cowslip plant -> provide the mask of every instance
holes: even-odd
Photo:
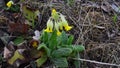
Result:
[[[19,5],[14,3],[15,2],[11,0],[6,3],[6,8],[4,8],[5,10],[13,12],[19,12],[20,10],[20,6]]]
[[[68,23],[66,19],[65,20],[65,16],[58,12],[57,13],[55,9],[53,9],[51,15],[52,15],[47,22],[47,28],[44,30],[43,31],[41,35],[40,40],[41,44],[38,45],[37,49],[43,52],[43,54],[40,58],[39,57],[36,61],[38,67],[40,67],[43,63],[47,61],[48,58],[51,62],[52,62],[54,66],[59,67],[68,67],[68,60],[70,60],[70,58],[75,58],[79,52],[83,51],[85,49],[84,46],[80,45],[73,45],[72,43],[74,39],[73,35],[69,35],[65,33],[67,32],[64,31],[68,31],[72,29],[72,27],[68,25]]]

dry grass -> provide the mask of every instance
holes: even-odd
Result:
[[[117,20],[116,23],[114,23],[113,18],[114,14],[117,14],[112,10],[108,10],[108,12],[105,11],[101,8],[99,7],[101,6],[108,1],[104,0],[100,0],[95,1],[97,0],[90,1],[88,2],[87,0],[83,1],[78,1],[74,4],[71,6],[70,6],[66,4],[61,3],[63,2],[59,2],[51,3],[53,2],[49,0],[48,2],[41,6],[40,4],[39,7],[38,7],[42,15],[42,22],[38,25],[40,25],[39,30],[43,29],[45,27],[45,23],[50,14],[50,10],[49,9],[53,8],[53,7],[57,9],[57,11],[59,11],[64,14],[69,22],[69,24],[73,26],[74,28],[69,32],[67,33],[73,34],[75,38],[74,43],[76,44],[80,44],[84,45],[86,49],[84,53],[81,54],[81,58],[85,59],[94,60],[102,62],[112,63],[116,64],[120,64],[120,54],[119,56],[120,48],[120,20]],[[98,64],[88,63],[87,62],[83,62],[82,64],[81,62],[81,68],[115,68],[117,67],[103,66]],[[118,5],[120,4],[116,1],[113,2],[117,3]],[[97,4],[97,6],[91,5],[93,4]],[[108,8],[110,7],[105,6]]]

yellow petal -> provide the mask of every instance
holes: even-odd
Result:
[[[65,26],[64,26],[66,31],[68,31],[72,29],[72,27],[68,25],[67,25]]]
[[[9,1],[6,5],[8,5],[6,6],[10,8],[12,5],[13,3],[14,5],[13,1]]]
[[[57,35],[60,36],[61,34],[61,32],[59,31],[57,31]]]
[[[51,32],[53,31],[48,28],[43,31],[47,32]]]
[[[32,45],[33,47],[37,47],[38,46],[36,41],[34,41]]]
[[[53,7],[52,12],[54,15],[56,12],[56,11]]]
[[[51,27],[49,31],[52,32],[53,32],[52,28]]]

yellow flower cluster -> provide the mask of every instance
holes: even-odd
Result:
[[[51,19],[51,17],[47,22],[47,28],[43,31],[49,32],[53,32],[53,23]]]
[[[51,15],[52,15],[47,22],[47,28],[43,31],[49,32],[53,32],[53,30],[56,30],[57,32],[58,37],[60,35],[61,35],[60,29],[61,30],[63,30],[63,28],[67,31],[71,30],[72,28],[73,27],[69,26],[67,20],[66,20],[64,15],[58,12],[57,13],[55,9],[52,9],[52,11]],[[54,21],[53,22],[53,20],[54,20]]]
[[[14,3],[13,1],[12,1],[10,1],[6,4],[9,9]]]

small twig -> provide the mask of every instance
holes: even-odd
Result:
[[[25,68],[29,68],[30,66],[30,64],[24,67]]]
[[[98,64],[103,65],[111,66],[115,66],[120,67],[120,65],[108,63],[100,62],[92,60],[89,60],[77,58],[72,58],[75,60],[77,60],[87,62]]]

